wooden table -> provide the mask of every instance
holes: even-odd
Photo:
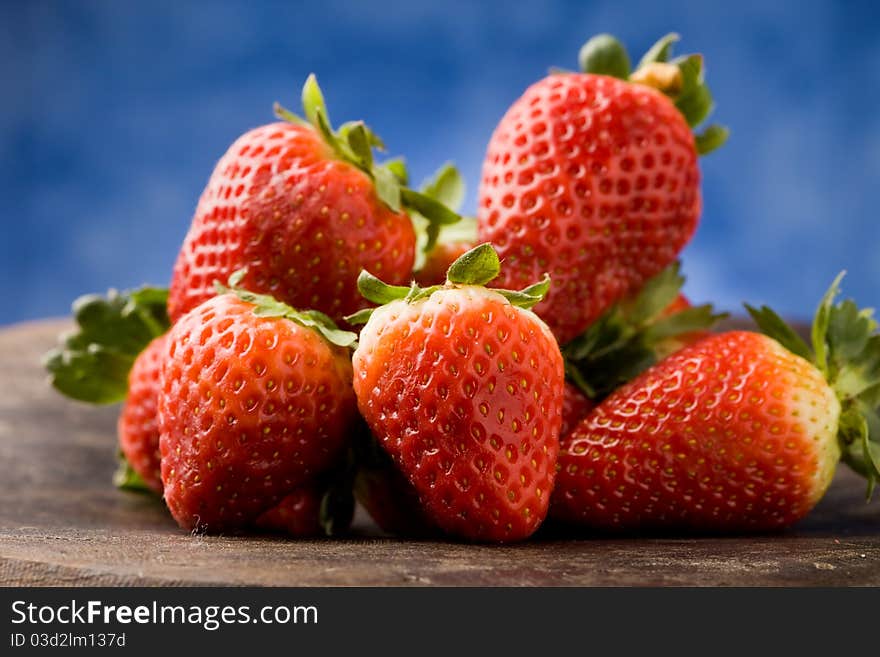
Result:
[[[712,537],[581,538],[576,540],[546,537],[519,545],[500,547],[399,540],[381,536],[364,515],[357,515],[353,537],[341,540],[288,540],[272,537],[195,537],[179,530],[158,500],[116,490],[110,482],[115,466],[115,408],[97,409],[65,400],[48,387],[38,359],[66,325],[63,321],[43,321],[0,328],[0,584],[15,585],[481,585],[880,585],[880,501],[865,505],[862,482],[842,468],[828,495],[808,519],[791,531],[764,536]]]

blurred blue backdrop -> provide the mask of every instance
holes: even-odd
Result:
[[[2,216],[0,276],[8,295],[0,308],[0,323],[63,313],[78,293],[151,282],[165,285],[200,192],[215,162],[240,132],[270,120],[274,99],[297,108],[299,87],[309,72],[317,71],[335,122],[362,117],[382,135],[393,154],[405,154],[417,181],[449,158],[459,163],[470,185],[466,208],[472,211],[483,152],[492,129],[508,105],[551,66],[574,67],[581,42],[600,30],[618,34],[636,57],[660,35],[673,30],[683,34],[680,52],[703,51],[718,106],[714,118],[733,128],[730,144],[703,161],[705,203],[701,229],[684,254],[690,296],[735,310],[742,299],[770,303],[789,315],[809,317],[821,292],[839,269],[849,269],[844,291],[864,304],[880,305],[880,10],[877,3],[742,0],[736,3],[623,1],[470,2],[418,0],[290,2],[50,2],[4,0],[0,5],[0,131]]]

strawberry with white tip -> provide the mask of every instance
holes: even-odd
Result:
[[[837,303],[838,277],[821,302],[812,329],[812,349],[769,308],[748,308],[764,334],[738,330],[714,335],[678,351],[605,398],[562,443],[551,514],[558,519],[592,528],[629,531],[648,528],[668,528],[721,531],[764,530],[786,527],[804,517],[824,495],[840,459],[867,478],[869,495],[880,475],[880,335],[871,312],[859,309],[851,300]]]

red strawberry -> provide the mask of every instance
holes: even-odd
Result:
[[[408,537],[421,536],[429,536],[436,533],[436,529],[422,510],[417,493],[405,476],[397,469],[393,461],[376,442],[371,436],[368,435],[361,441],[357,472],[354,481],[354,495],[379,527],[385,532]]]
[[[320,513],[321,491],[314,487],[306,485],[296,489],[281,500],[276,506],[260,515],[255,522],[257,527],[271,531],[286,533],[292,536],[305,537],[321,534]]]
[[[357,275],[364,266],[399,284],[410,280],[415,253],[416,235],[411,221],[404,210],[415,211],[437,223],[450,223],[458,217],[435,200],[401,186],[401,164],[375,165],[371,150],[382,142],[360,122],[344,124],[337,133],[331,130],[323,98],[312,75],[303,89],[303,105],[309,123],[279,108],[278,114],[289,121],[258,127],[239,138],[218,163],[202,195],[176,264],[170,290],[169,315],[173,321],[214,294],[213,284],[245,266],[249,270],[242,284],[248,289],[270,294],[294,306],[316,308],[336,319],[365,306],[356,288]]]
[[[129,374],[129,390],[118,420],[118,434],[120,447],[127,462],[147,487],[157,493],[162,493],[162,484],[160,471],[159,432],[157,417],[157,401],[159,385],[159,379],[165,351],[165,335],[152,340],[135,361]]]
[[[837,280],[820,306],[813,332],[813,351],[767,307],[759,311],[749,308],[761,328],[776,339],[756,333],[738,331],[711,336],[672,355],[605,399],[562,443],[551,513],[559,519],[596,528],[631,530],[656,526],[708,530],[770,529],[787,526],[806,515],[824,494],[840,457],[864,474],[872,487],[880,473],[880,340],[876,320],[849,301],[832,305],[837,292]]]
[[[616,40],[604,35],[588,42],[581,54],[582,73],[554,73],[531,86],[509,109],[492,134],[484,164],[478,204],[478,239],[494,243],[504,263],[499,283],[514,288],[549,272],[554,278],[553,289],[535,310],[547,322],[562,345],[574,338],[618,301],[637,292],[646,281],[672,263],[695,231],[701,208],[697,156],[722,144],[727,130],[714,125],[695,139],[690,128],[703,121],[711,109],[712,99],[702,79],[702,57],[694,55],[666,63],[675,34],[665,37],[650,51],[631,75],[627,54]]]
[[[352,481],[351,474],[347,469],[347,463],[343,467],[337,468],[314,481],[299,487],[289,493],[277,504],[257,517],[255,524],[258,528],[281,533],[296,537],[316,536],[324,534],[331,536],[347,529],[354,513],[354,499],[351,492]]]
[[[203,303],[176,323],[168,334],[166,360],[162,371],[159,401],[160,450],[166,503],[181,527],[215,532],[246,527],[286,496],[311,481],[337,461],[345,447],[357,413],[351,385],[351,367],[345,346],[352,343],[355,335],[335,328],[327,317],[313,311],[299,312],[268,297],[235,290]],[[230,281],[233,288],[238,282],[234,276]]]
[[[387,286],[364,271],[359,280],[361,290],[371,301],[387,304],[371,313],[353,358],[358,405],[373,434],[415,490],[425,514],[436,525],[452,535],[474,540],[511,541],[528,537],[542,523],[553,484],[563,393],[563,362],[557,345],[546,325],[527,309],[540,299],[550,280],[518,292],[490,290],[482,286],[497,275],[500,261],[491,246],[485,243],[464,255],[449,268],[447,284],[428,288]]]
[[[590,398],[587,393],[571,383],[566,383],[562,407],[562,428],[559,432],[560,440],[571,433],[584,417],[596,407],[597,400]],[[709,331],[700,329],[663,337],[652,344],[651,348],[656,359],[660,360],[686,346],[697,342],[710,335]],[[680,293],[657,317],[657,322],[678,315],[678,319],[693,314],[681,315],[682,311],[690,311],[694,308],[685,296]],[[702,325],[707,325],[721,318],[721,315],[709,315],[705,322],[699,318],[696,323]],[[658,323],[639,329],[643,338],[646,328],[656,328]],[[598,397],[603,390],[587,389]],[[694,309],[701,313],[705,313],[705,307]],[[569,362],[570,369],[576,363]]]
[[[442,284],[446,278],[446,272],[453,262],[465,253],[474,247],[473,242],[461,241],[454,242],[438,242],[434,248],[426,256],[425,262],[415,274],[414,278],[418,285],[427,287],[433,285]]]

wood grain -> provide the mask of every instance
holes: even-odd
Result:
[[[275,537],[195,537],[180,531],[157,500],[115,490],[110,482],[114,466],[116,408],[97,409],[62,399],[47,386],[38,359],[67,325],[60,320],[15,325],[0,330],[0,538],[0,584],[9,585],[481,585],[880,585],[880,503],[865,505],[862,482],[842,468],[826,498],[808,519],[791,531],[770,535],[733,537],[656,536],[632,538],[542,536],[526,544],[500,547],[439,542],[404,541],[381,536],[362,514],[357,517],[354,536],[346,539],[293,541]]]

